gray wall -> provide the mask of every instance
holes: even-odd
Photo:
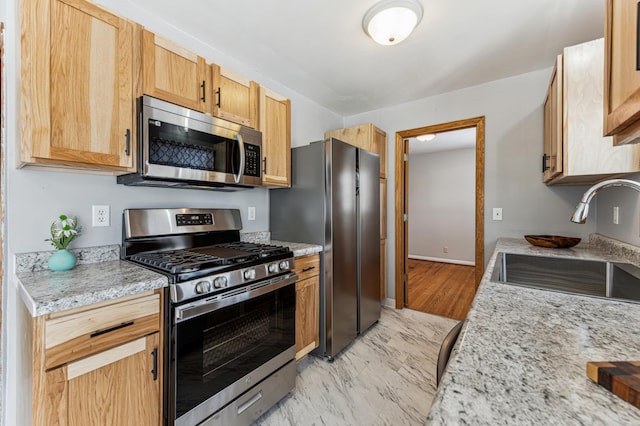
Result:
[[[485,265],[499,237],[512,237],[521,238],[526,234],[551,234],[570,235],[585,238],[596,229],[595,220],[583,225],[572,224],[569,220],[575,205],[586,187],[548,187],[542,183],[540,169],[543,135],[543,111],[542,106],[551,72],[549,68],[395,106],[345,118],[345,126],[351,126],[370,121],[388,133],[388,188],[395,188],[395,136],[398,131],[478,116],[485,116],[486,123],[485,136]],[[387,294],[391,298],[395,298],[395,241],[394,228],[390,225],[388,236]],[[391,189],[388,193],[387,208],[389,224],[395,224],[395,194]],[[494,206],[503,208],[503,221],[491,221],[491,210]]]
[[[425,260],[448,261],[452,263],[475,264],[475,148],[420,154],[409,154],[409,230],[408,253],[410,257],[421,258]],[[448,252],[445,254],[443,247],[447,247]]]
[[[629,188],[612,188],[604,189],[595,196],[591,203],[589,216],[586,223],[597,223],[597,232],[615,239],[638,246],[640,246],[640,194]],[[619,225],[613,225],[613,206],[619,206]],[[624,178],[640,181],[640,173]]]

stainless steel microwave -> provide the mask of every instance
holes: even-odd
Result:
[[[148,96],[142,96],[139,101],[138,173],[117,176],[118,183],[129,185],[223,190],[229,191],[261,185],[261,160],[262,134],[256,130],[173,104]]]

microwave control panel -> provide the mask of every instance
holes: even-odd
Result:
[[[245,167],[244,174],[245,176],[260,177],[260,146],[245,143]]]

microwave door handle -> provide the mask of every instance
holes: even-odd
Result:
[[[245,163],[245,151],[243,139],[241,134],[237,134],[236,138],[237,140],[240,152],[240,164],[239,168],[238,173],[237,175],[234,175],[234,179],[235,183],[240,183],[240,179],[241,180],[244,173]]]

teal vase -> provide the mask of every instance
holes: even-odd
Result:
[[[53,271],[66,271],[71,269],[75,266],[77,261],[75,255],[66,249],[55,251],[49,259],[48,262],[49,269]]]

